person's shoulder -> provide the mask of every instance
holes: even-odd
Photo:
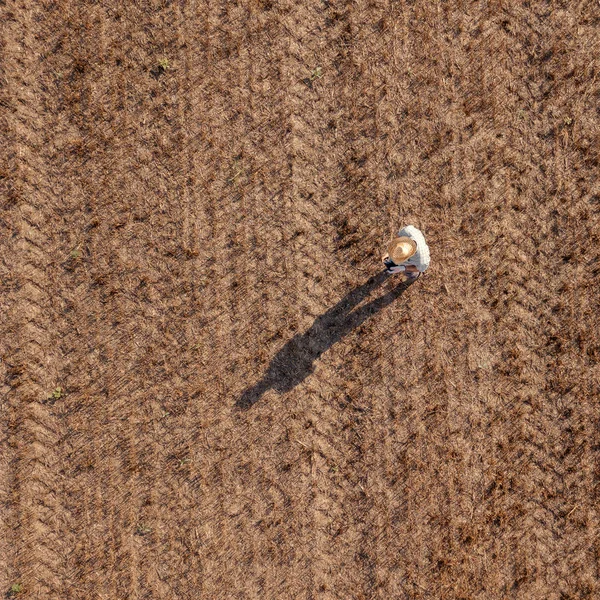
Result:
[[[415,237],[424,241],[425,237],[422,231],[416,227],[412,225],[406,225],[401,231],[400,235],[407,235],[410,237]]]

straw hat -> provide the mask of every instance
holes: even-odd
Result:
[[[397,237],[390,242],[388,246],[388,253],[390,257],[395,264],[400,264],[415,254],[417,250],[417,246],[416,242],[408,237],[402,236],[404,237]]]

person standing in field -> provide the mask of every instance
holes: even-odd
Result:
[[[386,267],[386,273],[402,273],[402,281],[415,281],[429,266],[430,259],[429,248],[421,231],[412,225],[408,225],[399,231],[396,236],[388,245],[388,251],[386,255],[382,257],[382,261]]]

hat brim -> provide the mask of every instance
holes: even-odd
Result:
[[[407,260],[415,254],[417,250],[417,243],[409,237],[403,236],[393,239],[388,246],[388,254],[393,261],[398,264]],[[403,250],[407,245],[411,248],[410,252]]]

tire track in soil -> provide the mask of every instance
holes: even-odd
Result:
[[[340,163],[344,161],[336,145],[336,129],[342,129],[340,122],[342,116],[337,88],[342,82],[342,67],[347,55],[347,8],[332,8],[326,4],[313,3],[302,7],[291,6],[284,24],[290,36],[286,70],[290,75],[288,105],[291,129],[290,135],[291,187],[287,196],[287,225],[293,236],[291,243],[294,260],[293,270],[289,273],[298,315],[297,332],[302,332],[352,288],[355,281],[344,273],[340,278],[334,264],[334,218],[340,199],[335,191]],[[347,441],[335,439],[338,414],[333,401],[340,388],[340,378],[334,352],[343,351],[337,349],[323,355],[314,363],[314,371],[292,394],[287,402],[295,406],[296,413],[305,424],[295,440],[301,447],[304,467],[298,485],[308,493],[295,504],[304,569],[295,575],[302,584],[299,597],[337,597],[333,580],[339,583],[334,574],[338,565],[348,564],[354,557],[353,543],[357,532],[344,524],[350,513],[343,504],[350,486],[345,482],[334,490],[328,487],[330,467],[345,463],[345,457],[355,451]],[[328,44],[324,42],[323,31],[330,36]],[[339,535],[345,527],[348,533]]]
[[[320,401],[314,445],[313,470],[319,495],[315,503],[318,513],[317,544],[323,554],[323,565],[313,588],[327,598],[370,597],[375,589],[371,510],[374,500],[370,492],[371,478],[368,474],[369,433],[374,427],[373,418],[375,390],[359,373],[373,375],[377,349],[370,344],[370,334],[381,316],[373,316],[370,321],[349,334],[341,344],[320,359],[314,378],[314,394]],[[377,8],[359,2],[348,6],[342,16],[334,10],[328,11],[327,20],[337,20],[339,51],[332,64],[338,75],[331,90],[337,110],[330,118],[326,140],[332,146],[323,153],[334,157],[330,162],[331,188],[342,190],[332,207],[337,259],[350,280],[345,286],[355,285],[379,270],[379,263],[373,260],[374,242],[384,229],[373,177],[375,162],[372,151],[378,137],[375,116],[381,85],[372,78],[372,64],[378,64],[379,44],[363,50],[363,39],[378,25],[381,15]],[[391,288],[386,285],[374,292],[378,297]],[[392,309],[387,306],[382,314]]]
[[[65,275],[70,284],[70,312],[66,318],[78,335],[65,349],[71,363],[65,368],[65,378],[69,385],[69,417],[71,449],[65,458],[71,481],[70,501],[80,517],[76,524],[76,544],[70,557],[69,568],[75,579],[67,593],[69,597],[136,597],[139,557],[133,544],[137,487],[139,483],[136,473],[137,453],[131,427],[126,426],[134,413],[128,398],[135,402],[135,386],[124,377],[118,366],[127,363],[123,349],[129,343],[122,292],[134,268],[123,269],[113,249],[118,247],[116,227],[127,226],[121,212],[115,228],[115,214],[123,196],[124,165],[127,161],[123,130],[130,136],[134,126],[122,104],[117,86],[125,84],[118,72],[111,74],[109,69],[123,60],[113,40],[121,33],[119,20],[102,6],[84,8],[73,5],[66,12],[70,18],[62,25],[71,31],[65,40],[65,53],[72,59],[74,71],[71,77],[60,82],[65,117],[73,134],[64,167],[74,184],[66,202],[72,247],[78,249],[77,256],[70,259]],[[135,49],[130,58],[135,61]]]
[[[211,231],[209,240],[210,258],[205,275],[206,287],[213,295],[213,305],[206,319],[206,332],[200,332],[207,375],[212,383],[198,399],[197,413],[204,428],[197,452],[197,472],[202,485],[199,498],[198,536],[202,547],[201,564],[205,576],[200,583],[203,596],[219,598],[239,593],[257,584],[249,577],[241,573],[252,565],[251,550],[248,546],[246,511],[248,498],[240,493],[239,453],[248,445],[223,414],[224,404],[232,402],[230,385],[227,375],[229,365],[237,366],[238,354],[233,336],[238,329],[237,314],[243,306],[242,292],[247,290],[245,268],[235,269],[243,253],[243,224],[247,200],[238,183],[248,165],[248,160],[243,151],[243,140],[247,130],[243,93],[244,74],[238,62],[247,25],[247,16],[241,8],[221,3],[210,7],[208,16],[207,49],[205,62],[196,64],[197,73],[206,70],[204,98],[210,130],[217,133],[211,137],[207,155],[203,159],[203,168],[207,174],[205,201],[210,202]]]
[[[379,355],[370,368],[375,372],[368,389],[372,396],[370,425],[371,431],[365,433],[366,440],[374,440],[365,446],[362,470],[369,474],[365,489],[370,503],[364,502],[366,511],[365,520],[371,525],[362,537],[360,552],[370,567],[371,598],[407,597],[404,582],[407,565],[407,544],[402,535],[404,525],[411,530],[413,537],[417,532],[407,522],[411,513],[409,481],[412,475],[410,445],[415,439],[413,420],[414,410],[406,396],[411,383],[410,378],[402,375],[407,366],[397,358],[396,347],[410,347],[414,333],[407,317],[411,295],[420,293],[420,281],[404,295],[379,327],[379,335],[374,335],[375,325],[368,333],[369,338],[380,339],[380,343],[371,345],[371,350]],[[406,176],[399,170],[405,159],[402,152],[407,146],[402,118],[407,114],[406,106],[410,104],[407,73],[410,69],[409,30],[407,23],[412,8],[389,4],[382,8],[384,15],[369,19],[379,30],[383,61],[376,55],[369,55],[367,44],[365,54],[378,68],[364,85],[369,86],[371,77],[379,76],[376,87],[380,87],[381,92],[375,104],[375,125],[376,137],[375,152],[367,160],[375,181],[374,188],[378,205],[384,207],[380,217],[378,235],[373,235],[371,240],[379,240],[382,244],[375,249],[374,263],[378,261],[387,240],[402,223],[412,220],[404,217],[406,206],[411,200],[404,191]]]
[[[283,191],[283,197],[288,244],[295,259],[287,272],[287,289],[288,299],[294,310],[292,316],[294,329],[299,332],[310,325],[308,315],[317,316],[320,307],[318,302],[307,310],[306,289],[317,273],[313,271],[319,250],[318,231],[324,219],[316,200],[311,200],[319,191],[311,154],[317,137],[312,129],[310,97],[315,93],[302,79],[311,76],[311,69],[316,69],[324,59],[314,48],[315,39],[311,37],[310,28],[317,29],[323,18],[315,9],[316,3],[305,4],[302,8],[286,2],[281,8],[281,21],[287,46],[282,53],[281,80],[288,93],[284,99],[289,133],[287,156],[289,161],[288,182]],[[314,436],[307,431],[298,431],[295,426],[292,441],[296,443],[298,452],[294,470],[296,475],[295,484],[297,492],[293,502],[296,531],[293,535],[297,542],[294,576],[296,583],[293,589],[295,597],[311,598],[318,583],[315,579],[323,559],[318,540],[320,525],[317,512],[318,492],[314,478],[315,466]],[[296,420],[306,420],[306,427],[315,426],[306,398],[300,404],[292,396],[290,403],[295,406]],[[307,555],[306,548],[312,548],[311,556]],[[277,397],[278,404],[284,398]],[[312,396],[310,388],[307,395]]]
[[[356,447],[353,469],[360,492],[356,494],[354,516],[359,534],[356,546],[357,581],[348,581],[345,596],[359,590],[359,597],[370,598],[404,597],[402,587],[390,585],[390,578],[398,571],[403,559],[402,548],[395,547],[401,532],[397,531],[398,514],[406,511],[406,490],[395,482],[406,479],[408,475],[395,470],[405,462],[396,450],[398,430],[404,435],[401,443],[406,444],[402,414],[397,404],[404,405],[402,367],[390,368],[395,362],[394,344],[409,345],[413,332],[406,328],[410,297],[420,292],[416,285],[364,325],[348,368],[346,386],[353,392],[339,405],[343,411],[351,414]],[[396,44],[407,44],[407,30],[401,30],[407,9],[398,5],[378,6],[358,3],[353,11],[352,30],[354,37],[352,63],[355,70],[355,95],[360,101],[347,100],[345,104],[360,109],[347,121],[351,130],[343,137],[353,140],[351,169],[347,171],[349,195],[354,197],[354,213],[362,228],[369,226],[360,237],[369,245],[358,252],[353,248],[357,262],[369,262],[373,271],[381,268],[380,257],[386,241],[402,222],[393,207],[403,181],[391,181],[384,167],[403,144],[398,143],[398,114],[402,111],[403,95],[399,90],[406,84],[399,65],[405,66],[406,52],[398,60]],[[386,284],[386,291],[399,284],[399,279],[392,277]],[[362,205],[366,196],[371,199],[366,215]],[[343,588],[345,582],[339,581],[336,588]]]
[[[448,594],[462,595],[470,580],[462,576],[462,553],[470,541],[470,523],[473,517],[473,499],[478,481],[481,477],[481,464],[471,447],[474,440],[470,439],[469,417],[477,414],[473,407],[464,405],[463,400],[444,375],[447,366],[430,349],[429,339],[435,338],[435,332],[425,328],[415,332],[415,347],[419,349],[416,373],[423,387],[421,422],[431,433],[424,438],[420,456],[432,466],[423,479],[429,480],[428,489],[420,482],[430,508],[424,518],[419,515],[424,538],[428,540],[425,548],[420,549],[417,565],[408,565],[409,585],[421,592],[444,596]],[[465,209],[465,200],[463,172],[464,156],[461,133],[465,121],[454,73],[461,73],[465,67],[465,53],[457,33],[463,30],[461,14],[454,12],[438,2],[425,17],[431,34],[431,45],[437,48],[422,75],[431,82],[431,101],[425,110],[432,110],[434,124],[427,132],[425,148],[419,157],[425,163],[444,160],[438,172],[443,177],[439,200],[446,229],[438,240],[439,245],[453,231]],[[454,569],[451,580],[444,577],[444,569],[451,556]],[[478,569],[481,558],[471,555],[468,567]],[[438,572],[441,576],[432,579],[430,572]]]
[[[588,333],[587,320],[594,313],[591,305],[599,306],[598,295],[584,291],[590,284],[592,289],[597,289],[598,273],[587,273],[585,268],[598,259],[598,241],[600,237],[600,217],[590,214],[587,195],[592,191],[584,182],[578,163],[585,145],[581,144],[583,131],[569,128],[572,118],[583,124],[593,108],[585,106],[585,96],[600,93],[599,84],[590,72],[591,64],[585,54],[573,42],[569,33],[584,23],[588,13],[580,6],[570,14],[562,33],[566,52],[574,57],[583,74],[574,93],[559,86],[548,102],[556,111],[567,109],[567,117],[563,117],[562,130],[553,143],[555,183],[562,200],[554,210],[560,215],[554,224],[565,230],[569,251],[562,253],[561,287],[557,289],[557,296],[566,296],[566,302],[551,308],[555,316],[549,346],[565,356],[549,361],[548,350],[542,354],[540,362],[546,369],[552,364],[554,376],[545,378],[544,390],[551,400],[553,410],[548,419],[548,427],[559,425],[556,437],[557,442],[548,454],[555,461],[548,466],[558,480],[555,488],[544,480],[542,499],[557,522],[551,540],[558,534],[561,538],[564,559],[555,560],[557,580],[561,594],[593,595],[598,592],[597,564],[594,532],[599,531],[599,516],[593,496],[584,492],[594,489],[595,482],[592,474],[599,458],[594,432],[597,421],[594,416],[594,399],[598,397],[600,379],[595,350]],[[566,350],[568,335],[563,339],[565,318],[576,324],[570,334],[570,349]],[[598,30],[590,25],[581,32],[590,36],[589,43],[595,45],[598,40]],[[593,118],[592,129],[596,135],[600,132],[599,119]],[[595,169],[587,167],[588,181],[594,181]],[[558,83],[562,74],[567,81],[570,73],[558,70]],[[572,572],[580,574],[576,583],[569,579]],[[547,36],[541,31],[540,39],[545,40]],[[547,460],[548,448],[545,453],[540,456]],[[569,208],[561,215],[563,207]]]
[[[52,24],[52,15],[47,15],[42,9],[25,11],[12,3],[6,6],[5,17],[4,76],[6,85],[7,127],[10,137],[5,149],[5,166],[9,181],[9,195],[2,211],[14,234],[3,253],[7,258],[3,266],[13,282],[3,334],[3,360],[8,361],[7,428],[4,444],[9,460],[8,486],[3,499],[6,503],[4,540],[7,544],[5,568],[0,585],[5,589],[17,581],[24,585],[24,598],[47,598],[62,594],[68,574],[65,569],[65,560],[73,541],[69,527],[71,516],[64,504],[65,481],[59,449],[65,438],[63,411],[64,400],[49,397],[58,384],[62,357],[58,348],[59,341],[67,333],[57,321],[63,307],[62,290],[57,285],[60,261],[64,249],[56,233],[47,231],[59,213],[63,185],[55,169],[51,132],[60,132],[60,122],[45,109],[53,103],[46,86],[50,75],[45,59],[60,38]]]
[[[227,226],[228,220],[222,206],[225,196],[222,192],[227,177],[215,132],[227,129],[227,122],[231,115],[224,106],[216,107],[213,100],[218,93],[215,80],[217,74],[221,74],[226,55],[230,52],[231,44],[221,26],[221,18],[226,14],[225,3],[216,3],[209,6],[192,23],[205,23],[202,35],[197,34],[195,46],[202,47],[201,61],[196,57],[189,71],[195,75],[192,85],[196,90],[198,102],[194,107],[198,112],[191,117],[193,123],[196,119],[206,130],[194,159],[198,173],[198,182],[201,186],[197,205],[206,216],[206,222],[200,228],[200,260],[192,284],[199,285],[199,295],[203,303],[202,318],[194,340],[198,347],[198,358],[202,366],[202,386],[190,411],[189,418],[197,422],[197,436],[190,448],[190,477],[196,497],[195,510],[190,513],[193,525],[190,538],[198,549],[198,563],[202,576],[198,582],[198,594],[219,597],[221,590],[212,586],[212,578],[223,577],[217,557],[221,548],[211,544],[213,535],[220,539],[219,512],[217,506],[211,504],[208,489],[214,490],[217,496],[221,482],[216,482],[213,488],[209,473],[214,466],[211,448],[218,444],[208,433],[218,417],[223,388],[220,382],[223,341],[219,320],[228,309],[221,287],[227,264],[218,254],[218,249],[227,247],[218,230],[222,221]],[[223,80],[217,79],[225,88],[227,79],[223,73]],[[227,579],[223,578],[223,589],[229,588]],[[189,32],[194,32],[194,27],[190,25]],[[206,115],[203,120],[202,108]]]
[[[483,481],[486,449],[480,427],[486,421],[485,412],[479,399],[481,395],[477,381],[461,381],[457,390],[458,373],[450,375],[452,365],[458,358],[452,347],[459,348],[460,330],[465,326],[456,320],[445,344],[437,351],[448,360],[435,374],[439,379],[440,395],[444,400],[445,426],[441,432],[441,440],[448,440],[436,459],[440,464],[446,463],[442,473],[441,489],[438,495],[444,497],[440,512],[438,540],[431,542],[427,558],[430,570],[437,577],[435,594],[485,594],[479,583],[487,567],[485,553],[472,551],[478,536],[477,522],[474,518]],[[495,86],[494,64],[483,68],[479,61],[474,65],[468,55],[470,38],[463,32],[487,16],[475,13],[466,15],[453,11],[439,3],[435,8],[441,59],[437,76],[442,85],[442,97],[445,101],[445,115],[440,111],[443,127],[433,142],[448,147],[447,153],[441,150],[447,161],[447,182],[442,188],[444,218],[451,227],[442,237],[439,244],[444,244],[444,237],[465,231],[464,216],[472,213],[471,198],[479,197],[468,189],[469,182],[477,177],[475,173],[468,173],[465,167],[472,159],[465,131],[469,132],[469,107],[465,108],[465,98],[473,98],[468,74],[472,69],[477,86]],[[479,336],[483,337],[481,318],[472,304],[460,308],[467,312],[462,318],[473,323]],[[482,109],[488,115],[481,132],[489,135],[498,124],[495,106],[488,107],[484,105]],[[447,310],[460,306],[460,292],[444,280],[448,296]],[[435,358],[430,352],[423,364],[427,364]],[[491,196],[495,194],[496,185],[486,189]],[[475,265],[466,265],[465,268],[475,269]],[[428,387],[432,390],[436,387],[430,383]],[[470,397],[476,401],[465,400]]]
[[[60,198],[60,209],[56,211],[52,221],[46,221],[42,225],[48,227],[50,223],[60,244],[50,276],[53,297],[58,299],[60,309],[53,318],[53,328],[56,333],[56,382],[61,384],[65,397],[52,401],[52,409],[63,421],[63,433],[56,444],[56,464],[64,480],[61,498],[68,518],[62,515],[60,535],[68,551],[63,558],[63,563],[55,576],[60,580],[60,593],[66,597],[82,597],[77,578],[79,571],[73,560],[82,538],[80,525],[81,505],[76,501],[80,492],[77,486],[77,469],[72,460],[78,453],[78,447],[89,445],[89,437],[82,438],[81,432],[74,428],[80,413],[80,408],[77,385],[69,377],[73,362],[81,366],[78,349],[81,322],[72,318],[73,306],[85,305],[77,266],[78,260],[71,254],[75,248],[82,254],[80,232],[83,228],[81,213],[85,200],[80,198],[80,189],[69,180],[70,175],[78,176],[77,168],[85,159],[85,154],[77,152],[85,142],[68,116],[73,102],[85,102],[85,91],[80,85],[81,75],[87,66],[85,52],[73,46],[81,31],[91,21],[81,20],[75,11],[66,6],[60,14],[51,10],[44,12],[39,27],[46,33],[54,33],[48,39],[38,36],[44,43],[35,55],[42,56],[43,72],[40,76],[41,86],[46,94],[44,98],[44,115],[56,115],[55,120],[46,126],[48,138],[45,145],[50,149],[49,171],[61,180],[53,185],[54,191]],[[81,387],[86,388],[90,381],[85,377]]]

